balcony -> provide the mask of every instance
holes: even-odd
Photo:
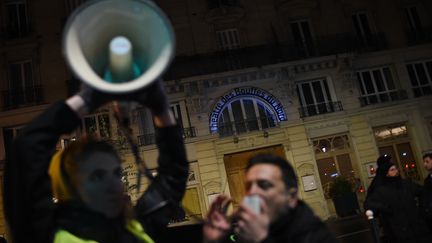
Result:
[[[298,108],[300,114],[300,118],[308,117],[322,114],[335,112],[344,110],[343,109],[342,104],[339,100],[335,102],[321,103],[305,106]]]
[[[366,95],[359,97],[361,107],[362,107],[375,104],[383,103],[395,101],[407,99],[407,92],[404,90],[394,90],[394,91],[378,93],[369,95]]]
[[[423,27],[419,29],[410,29],[406,30],[408,45],[415,45],[432,42],[432,26],[426,26],[428,27]]]
[[[221,51],[205,55],[185,56],[177,56],[164,77],[165,80],[173,80],[181,78],[208,74],[261,66],[313,57],[331,55],[339,53],[354,52],[364,52],[380,50],[387,47],[386,40],[384,34],[380,33],[372,35],[367,38],[359,39],[354,33],[343,33],[334,35],[322,36],[306,42],[295,42],[295,41],[248,47],[227,51]]]
[[[251,119],[247,119],[239,120],[234,122],[230,122],[220,123],[218,126],[218,132],[220,137],[224,137],[236,135],[253,131],[263,130],[268,128],[275,127],[277,124],[277,119],[274,117],[259,117],[257,118]]]
[[[153,144],[157,143],[156,142],[156,140],[155,133],[150,133],[148,134],[139,135],[138,138],[138,145],[141,146],[145,146]],[[186,127],[188,128],[183,128],[182,134],[183,134],[183,139],[196,137],[196,128],[194,127]]]
[[[11,89],[2,91],[3,111],[4,110],[9,110],[27,106],[35,105],[40,104],[44,102],[43,95],[43,89],[41,85],[36,85],[38,86],[33,86],[16,89]]]
[[[428,95],[432,95],[432,85],[428,84],[429,85],[425,85],[413,87],[414,98],[415,97],[419,97]]]

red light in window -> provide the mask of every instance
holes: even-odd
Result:
[[[407,164],[405,164],[405,169],[408,169],[409,167],[409,165]]]
[[[415,168],[415,163],[411,163],[411,168]]]

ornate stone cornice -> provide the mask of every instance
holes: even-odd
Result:
[[[330,59],[328,60],[322,60],[318,62],[305,63],[301,64],[294,65],[294,69],[296,73],[302,73],[306,72],[322,70],[327,69],[331,69],[336,67],[337,66],[337,62],[336,59]]]
[[[243,18],[245,14],[245,10],[241,7],[237,6],[223,6],[221,7],[212,9],[206,14],[205,18],[207,22],[214,24],[219,24],[236,22]]]

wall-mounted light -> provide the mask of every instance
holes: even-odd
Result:
[[[233,137],[233,142],[236,143],[240,142],[239,141],[239,138],[236,136]]]
[[[266,138],[269,136],[268,132],[266,131],[263,132],[263,137]]]

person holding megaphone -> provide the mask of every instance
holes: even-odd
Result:
[[[85,83],[79,92],[66,100],[54,104],[28,124],[15,140],[11,150],[11,156],[5,163],[4,192],[5,214],[14,243],[78,243],[82,242],[115,243],[154,242],[161,236],[172,216],[176,213],[185,192],[188,168],[182,133],[170,108],[160,77],[174,56],[174,34],[167,18],[153,2],[148,0],[97,0],[86,2],[73,13],[66,24],[64,38],[64,53],[68,64],[76,76]],[[155,129],[157,147],[159,151],[157,176],[153,178],[147,173],[150,185],[133,208],[124,192],[120,157],[109,144],[86,137],[72,143],[63,150],[55,152],[56,144],[62,134],[69,134],[80,126],[81,117],[114,100],[124,103],[131,101],[137,102],[151,110]],[[133,143],[130,134],[126,133],[134,156],[141,168],[145,167],[139,157],[137,148]],[[116,113],[120,118],[125,106],[118,105]],[[119,126],[126,125],[120,120]]]
[[[14,242],[18,243],[29,242],[59,242],[104,242],[153,242],[152,237],[157,235],[165,227],[178,206],[184,194],[188,172],[188,166],[181,132],[171,111],[161,82],[157,81],[142,90],[126,95],[105,95],[85,85],[80,92],[66,100],[53,105],[26,126],[14,142],[11,159],[7,162],[5,172],[5,211]],[[152,111],[156,134],[156,141],[159,151],[158,166],[158,174],[152,181],[148,189],[133,208],[127,203],[121,179],[121,160],[113,148],[107,143],[87,138],[74,142],[66,148],[53,154],[57,142],[61,135],[70,133],[80,125],[80,117],[113,99],[127,99],[135,100]]]

